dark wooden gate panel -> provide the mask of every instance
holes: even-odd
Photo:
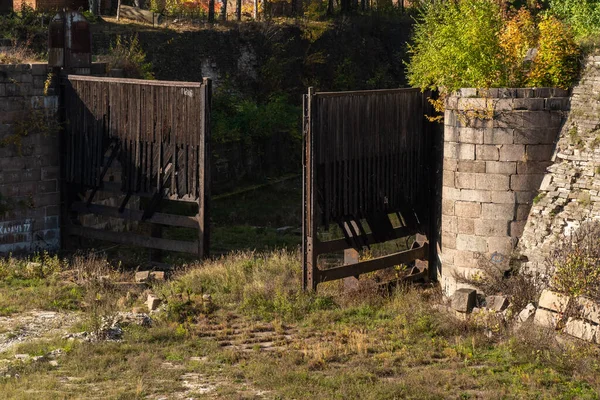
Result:
[[[434,226],[438,222],[436,196],[440,149],[440,128],[425,117],[434,113],[428,100],[432,93],[423,93],[416,89],[326,93],[310,93],[305,98],[304,213],[304,283],[306,288],[315,289],[319,282],[348,277],[419,259],[429,259],[430,265],[434,265],[437,230]],[[350,249],[359,250],[372,244],[417,234],[428,234],[428,242],[407,251],[380,258],[325,270],[318,268],[317,261],[320,254]],[[338,224],[344,235],[345,239],[323,242],[318,240],[317,231],[320,226],[327,228],[332,223]],[[393,227],[388,214],[397,214],[402,223],[400,227]],[[434,277],[434,268],[430,266],[430,276]]]
[[[210,166],[210,122],[211,80],[205,79],[202,83],[154,81],[80,76],[68,76],[65,89],[66,129],[64,141],[65,151],[63,170],[65,182],[79,193],[79,199],[69,199],[69,212],[74,213],[68,231],[72,234],[166,250],[182,251],[200,256],[207,256],[209,233],[208,221]],[[97,230],[78,226],[77,213],[90,213],[158,224],[199,228],[198,242],[184,242]],[[159,213],[160,204],[163,199],[198,203],[198,215],[191,217]],[[109,207],[92,203],[98,191],[112,191],[125,196],[121,207]],[[125,208],[131,196],[150,198],[143,210]],[[116,164],[120,165],[120,178],[118,183],[106,181],[107,171]]]

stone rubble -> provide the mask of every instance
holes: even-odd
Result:
[[[579,83],[573,88],[567,122],[563,126],[553,156],[553,164],[541,172],[545,175],[528,217],[518,250],[528,258],[527,268],[552,275],[552,271],[546,271],[546,261],[553,247],[560,241],[560,237],[568,235],[585,221],[600,218],[600,94],[598,90],[600,86],[600,56],[590,56],[585,63],[584,72]]]

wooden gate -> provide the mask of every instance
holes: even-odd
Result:
[[[65,184],[66,200],[63,222],[66,234],[162,250],[178,251],[202,257],[209,253],[209,225],[208,214],[210,194],[210,150],[209,146],[210,126],[211,81],[207,78],[201,83],[155,81],[68,75],[64,89],[65,128],[62,172]],[[80,216],[89,214],[169,226],[196,228],[199,232],[193,241],[171,240],[159,237],[160,230],[152,229],[152,236],[98,229],[83,225]],[[198,211],[195,217],[158,212],[164,200],[190,202],[198,204]],[[111,193],[120,200],[118,205],[106,205],[106,201],[98,202],[99,193]],[[117,178],[110,182],[109,175]]]
[[[437,274],[437,235],[439,223],[439,191],[441,176],[441,127],[425,118],[435,113],[428,100],[432,93],[409,89],[328,93],[315,93],[310,89],[304,101],[304,139],[304,202],[303,249],[304,287],[315,291],[317,283],[350,277],[357,277],[361,274],[417,260],[429,260],[429,270],[419,272],[435,281]],[[426,235],[427,240],[420,240],[412,249],[377,258],[358,262],[358,251],[374,244],[419,234]],[[319,266],[319,255],[345,251],[345,265],[329,268]],[[327,229],[331,223],[337,224],[343,234],[342,239],[325,241],[319,238],[320,230]]]

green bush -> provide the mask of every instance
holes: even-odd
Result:
[[[137,34],[129,37],[125,37],[117,36],[115,44],[111,44],[108,54],[101,58],[108,63],[108,70],[115,69],[122,69],[126,78],[154,79],[154,75],[152,71],[152,64],[146,61],[146,55],[140,44]]]
[[[501,9],[497,2],[486,0],[459,0],[455,1],[425,3],[416,24],[413,39],[413,45],[409,46],[411,57],[407,70],[409,82],[412,86],[435,89],[442,87],[452,90],[464,87],[484,87],[497,86],[504,83],[502,79],[503,63],[499,55],[503,53],[497,37],[503,25]]]
[[[576,37],[581,39],[600,32],[600,0],[550,0],[550,9],[551,13],[570,24],[575,32]]]
[[[450,91],[463,87],[497,87],[550,86],[569,87],[577,77],[579,50],[570,27],[554,16],[542,14],[535,16],[527,9],[505,9],[494,0],[458,0],[454,2],[433,2],[425,5],[415,27],[414,43],[409,50],[412,56],[407,69],[410,84],[425,89],[443,89]],[[537,49],[537,53],[529,50]]]

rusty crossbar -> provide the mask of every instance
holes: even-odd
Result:
[[[441,128],[427,120],[426,115],[433,115],[434,111],[428,100],[433,94],[415,89],[402,89],[348,92],[316,93],[311,88],[304,100],[304,217],[303,248],[304,288],[314,290],[320,282],[352,276],[420,259],[430,260],[429,277],[435,279],[436,246],[439,218],[437,195],[439,191]],[[319,254],[352,249],[357,252],[364,247],[417,233],[426,234],[429,244],[421,243],[420,247],[366,262],[359,262],[330,269],[320,269],[317,264]],[[338,224],[345,238],[326,242],[319,240],[318,227],[326,228],[332,223]],[[402,226],[393,227],[389,214],[396,214]]]
[[[145,247],[186,252],[204,256],[208,254],[209,237],[208,214],[210,195],[210,142],[211,80],[205,78],[203,82],[170,82],[68,75],[64,81],[63,97],[65,114],[64,157],[62,164],[62,175],[71,192],[77,192],[82,201],[73,195],[69,196],[66,227],[71,234],[127,243],[144,243]],[[194,219],[199,232],[198,242],[176,242],[158,238],[137,237],[106,231],[98,232],[81,227],[77,219],[80,214],[91,214],[164,225],[192,227]],[[170,214],[158,213],[163,199],[198,203],[198,214],[192,218]],[[97,192],[115,192],[115,185],[124,198],[119,208],[94,203]],[[144,210],[126,208],[132,196],[150,198]],[[118,165],[118,183],[106,181],[107,171]]]

